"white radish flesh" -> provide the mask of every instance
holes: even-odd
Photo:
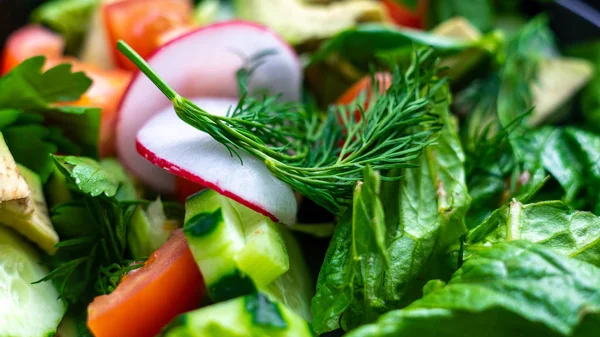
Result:
[[[225,146],[217,142],[209,135],[190,126],[179,119],[171,106],[157,114],[146,123],[137,135],[137,150],[145,159],[171,173],[210,188],[252,209],[270,217],[274,220],[289,224],[294,224],[297,210],[297,204],[293,191],[288,185],[274,177],[263,162],[244,152],[239,151],[242,161],[236,156],[229,153]],[[235,108],[237,101],[233,99],[213,98],[198,98],[193,100],[199,107],[215,115],[225,115],[229,107]]]
[[[172,40],[155,52],[148,60],[151,67],[178,93],[186,97],[238,97],[236,73],[243,65],[244,60],[266,50],[272,50],[276,53],[266,57],[263,64],[255,70],[249,84],[249,91],[256,93],[265,90],[273,94],[281,93],[284,100],[299,100],[302,71],[295,52],[281,38],[266,28],[252,23],[237,21],[229,21],[203,27]],[[172,105],[147,77],[138,72],[134,77],[120,105],[117,126],[117,148],[120,160],[145,183],[162,193],[175,193],[175,180],[173,176],[148,162],[137,153],[135,137],[139,129],[155,114]],[[171,142],[167,136],[157,134],[161,142]]]

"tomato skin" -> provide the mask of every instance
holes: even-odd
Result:
[[[87,325],[95,337],[155,337],[175,316],[199,307],[204,288],[202,277],[190,251],[182,229],[174,230],[170,239],[150,257],[143,267],[132,271],[123,278],[115,290],[110,294],[96,297],[88,308],[88,318]]]
[[[124,40],[145,59],[165,40],[164,36],[167,32],[189,26],[192,21],[192,3],[188,0],[128,0],[108,4],[103,7],[103,15],[110,42],[118,65],[126,69],[137,70],[134,64],[130,61],[116,49],[116,45],[119,40]]]
[[[366,96],[362,108],[366,111],[369,107],[372,94],[373,94],[372,79],[371,75],[367,75],[358,81],[337,99],[336,103],[342,105],[350,105],[364,92]],[[388,89],[391,84],[392,80],[391,74],[386,72],[380,72],[375,74],[375,77],[379,84],[379,92],[384,93]],[[354,110],[354,117],[357,121],[360,117],[360,110]]]
[[[0,66],[1,75],[7,73],[23,61],[31,57],[39,55],[43,55],[50,59],[54,59],[62,57],[65,45],[65,41],[61,36],[42,26],[32,24],[23,27],[13,32],[6,41],[2,56],[2,62]]]
[[[428,6],[429,0],[418,0],[416,12],[411,9],[394,0],[383,0],[383,4],[386,8],[390,16],[395,23],[402,26],[415,28],[418,29],[424,29]]]

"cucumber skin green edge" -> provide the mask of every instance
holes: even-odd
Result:
[[[215,304],[221,308],[230,307],[228,311],[231,315],[232,322],[227,322],[227,318],[214,314],[215,319],[211,319],[211,306],[198,309],[178,316],[164,328],[158,337],[235,337],[240,336],[238,331],[231,331],[231,334],[223,334],[228,326],[246,326],[245,336],[264,336],[266,332],[273,336],[308,337],[316,337],[309,323],[279,303],[270,301],[267,296],[257,293],[252,294]],[[269,316],[276,315],[275,323],[262,324],[259,317],[261,314],[258,302],[263,302],[262,306],[267,305],[270,311]],[[197,331],[205,327],[211,327],[219,332],[219,336],[200,334],[206,331]]]
[[[252,293],[258,291],[253,281],[239,270],[236,269],[231,272],[223,276],[218,280],[206,285],[211,298],[217,302],[223,301]],[[184,228],[184,232],[189,241],[195,238],[201,238],[209,235],[214,232],[217,228],[224,220],[221,207],[220,206],[211,212],[200,212],[185,221]],[[186,205],[198,198],[202,198],[206,193],[210,193],[209,190],[204,190],[187,197]],[[209,204],[211,200],[209,199],[205,204]]]

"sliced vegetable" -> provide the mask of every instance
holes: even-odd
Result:
[[[66,306],[62,300],[58,299],[58,292],[50,281],[38,284],[31,284],[35,281],[44,277],[48,274],[48,269],[40,264],[40,257],[34,248],[9,228],[0,225],[0,285],[0,323],[0,336],[22,337],[41,336],[53,336],[66,310]]]
[[[42,183],[38,175],[22,165],[18,165],[18,170],[26,181],[30,191],[29,197],[25,200],[17,201],[15,205],[12,201],[0,203],[0,223],[11,227],[31,241],[35,243],[47,253],[52,254],[56,253],[55,245],[59,242],[59,238],[50,220],[49,213],[44,196]],[[20,202],[30,203],[32,212],[28,213],[23,212]]]
[[[551,336],[590,337],[595,335],[600,321],[600,269],[586,263],[568,258],[535,244],[525,241],[515,241],[484,248],[466,261],[462,268],[457,271],[447,285],[442,287],[438,280],[428,286],[431,292],[404,309],[388,312],[375,323],[363,326],[349,333],[348,337],[437,336],[451,336],[474,337],[480,336],[503,337],[518,334],[525,336]]]
[[[290,187],[273,176],[266,166],[256,158],[244,153],[240,153],[240,158],[231,155],[227,148],[205,133],[199,131],[180,120],[170,106],[151,119],[139,132],[137,138],[137,147],[140,154],[152,163],[178,176],[210,188],[276,220],[289,224],[294,223],[297,209],[297,205],[293,192]],[[224,116],[228,110],[238,104],[234,100],[207,98],[195,100],[198,104],[214,115]],[[155,137],[158,133],[162,137]]]
[[[292,44],[298,44],[314,40],[318,40],[330,37],[361,22],[382,22],[386,18],[383,6],[375,1],[363,0],[336,2],[325,4],[311,4],[301,0],[280,0],[276,1],[266,0],[237,0],[235,3],[237,16],[246,20],[254,21],[270,27]],[[291,17],[289,13],[295,13]]]
[[[210,189],[189,197],[186,203],[186,216],[184,228],[192,252],[204,276],[209,293],[214,300],[220,301],[251,293],[258,287],[264,287],[287,271],[289,267],[289,259],[285,243],[276,224]]]
[[[7,201],[20,200],[24,200],[24,206],[27,206],[30,193],[29,186],[20,172],[15,161],[4,140],[2,133],[0,133],[0,205]],[[31,207],[27,213],[32,212]]]
[[[383,3],[393,21],[400,26],[410,27],[418,29],[424,29],[430,0],[383,0]],[[411,2],[415,6],[410,6]]]
[[[50,59],[60,58],[63,54],[65,43],[64,39],[59,35],[41,26],[35,25],[27,25],[13,32],[8,38],[5,44],[2,56],[2,62],[0,66],[0,74],[5,74],[25,60],[31,57],[41,55],[45,56]]]
[[[264,336],[281,337],[312,337],[313,333],[306,321],[281,304],[271,301],[266,296],[259,293],[249,295],[213,305],[179,316],[164,330],[161,336],[166,337],[211,337],[234,336],[260,337]]]
[[[182,36],[160,48],[148,61],[153,68],[164,76],[166,81],[176,89],[193,97],[235,97],[239,94],[236,79],[236,72],[258,54],[270,50],[277,54],[264,56],[262,65],[254,70],[249,86],[250,93],[259,94],[265,90],[275,93],[282,93],[282,98],[288,100],[298,100],[300,95],[301,71],[295,52],[276,35],[267,29],[254,24],[236,21],[231,21],[203,27]],[[150,117],[172,104],[142,73],[137,72],[121,103],[117,125],[117,148],[120,160],[144,182],[162,192],[175,193],[175,179],[164,171],[145,161],[143,157],[137,154],[135,139],[138,131]],[[205,53],[208,48],[212,53]]]
[[[168,220],[165,214],[162,201],[158,199],[149,204],[147,208],[138,207],[132,217],[131,225],[128,231],[128,245],[134,259],[144,258],[149,256],[156,250],[167,241],[171,232],[181,225],[175,221]]]
[[[157,335],[163,327],[177,315],[199,307],[204,287],[201,275],[189,249],[184,235],[181,230],[176,230],[168,241],[147,260],[143,267],[131,271],[121,281],[115,290],[110,294],[97,297],[88,307],[88,326],[93,333],[95,337],[129,336],[134,337],[152,337]]]
[[[337,99],[337,104],[348,105],[354,102],[362,95],[366,95],[362,107],[366,111],[368,108],[374,89],[372,86],[372,76],[366,76],[357,82],[342,95]],[[383,94],[389,87],[392,80],[390,73],[384,72],[386,73],[376,73],[375,76],[376,81],[379,85],[378,92]]]
[[[118,64],[127,69],[136,70],[135,66],[115,49],[117,41],[124,40],[138,51],[142,57],[147,58],[159,46],[160,36],[164,33],[191,24],[192,18],[192,5],[190,0],[127,0],[107,4],[103,6],[103,15],[111,46]]]

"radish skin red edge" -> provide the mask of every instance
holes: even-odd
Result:
[[[250,93],[267,92],[274,94],[281,94],[283,99],[290,101],[298,100],[300,96],[302,76],[301,66],[294,50],[277,35],[266,27],[253,23],[241,21],[229,21],[202,27],[181,36],[163,45],[148,58],[147,62],[174,90],[184,97],[216,97],[237,99],[238,95],[236,73],[243,65],[244,58],[249,58],[264,50],[274,50],[277,54],[266,56],[264,63],[255,70],[248,85]],[[175,177],[164,170],[152,164],[139,154],[136,139],[137,133],[150,118],[172,104],[147,77],[138,71],[134,75],[120,104],[116,127],[116,144],[119,158],[126,168],[143,182],[162,193],[172,194],[176,192]],[[273,217],[273,212],[262,211]],[[238,196],[238,201],[245,199]],[[170,141],[163,137],[163,141]],[[234,191],[228,192],[235,195]],[[275,217],[284,222],[280,217]]]
[[[294,223],[297,210],[297,202],[291,187],[274,176],[262,161],[242,151],[238,151],[239,157],[231,154],[224,145],[219,143],[206,133],[200,131],[182,121],[175,113],[173,107],[167,107],[150,119],[138,133],[136,141],[137,151],[149,162],[180,177],[209,188],[279,222],[290,224]],[[237,103],[236,99],[212,98],[195,98],[193,102],[214,115],[224,116],[230,108],[234,108]],[[171,140],[166,143],[164,139]]]
[[[170,163],[166,160],[157,156],[138,141],[136,144],[137,151],[150,162],[155,165],[163,168],[169,172],[195,183],[214,190],[220,194],[229,198],[243,205],[268,217],[275,222],[279,222],[279,219],[275,216],[266,212],[258,205],[250,203],[247,201],[228,191],[222,189],[217,185],[204,180],[200,177],[189,172],[176,165]]]

